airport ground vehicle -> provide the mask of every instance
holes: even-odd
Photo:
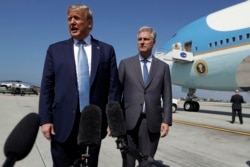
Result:
[[[178,105],[178,103],[179,99],[172,98],[172,113],[175,113],[177,109]],[[162,101],[160,102],[162,103]],[[162,105],[163,104],[161,104],[161,105]]]
[[[177,109],[178,105],[178,99],[172,98],[172,113],[175,113]]]
[[[18,94],[23,96],[24,95],[30,95],[35,94],[33,95],[38,95],[38,91],[34,88],[36,87],[32,85],[30,85],[21,81],[4,81],[0,83],[0,93],[7,94],[11,94],[16,95]]]

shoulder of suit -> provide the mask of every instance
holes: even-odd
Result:
[[[112,45],[103,41],[98,40],[94,38],[91,36],[91,43],[92,45],[96,45],[108,47],[114,47]]]
[[[159,59],[155,57],[154,56],[153,61],[154,61],[163,65],[168,66],[168,64]]]
[[[65,40],[56,42],[50,45],[52,47],[54,47],[60,45],[73,44],[73,39],[72,38]]]
[[[131,56],[123,59],[120,61],[127,62],[139,60],[138,55],[133,55],[135,56]]]

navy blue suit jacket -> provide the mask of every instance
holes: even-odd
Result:
[[[70,134],[73,127],[76,114],[79,110],[79,95],[74,55],[73,44],[73,38],[50,45],[47,51],[44,67],[41,85],[39,105],[40,124],[53,123],[56,134],[53,139],[59,142],[64,142]],[[106,104],[110,101],[120,101],[120,86],[117,68],[116,57],[114,49],[111,45],[105,43],[97,40],[91,37],[92,53],[90,84],[90,103],[99,106],[102,110],[102,138],[104,138],[106,134],[107,123],[105,111]]]

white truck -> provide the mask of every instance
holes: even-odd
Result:
[[[172,113],[175,113],[177,109],[178,105],[178,99],[172,98]]]
[[[179,99],[172,98],[172,113],[175,113],[177,109],[178,105],[178,103]],[[162,102],[162,101],[161,100],[161,102]],[[162,104],[161,103],[161,105],[162,105]]]

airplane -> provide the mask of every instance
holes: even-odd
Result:
[[[0,93],[7,94],[7,93],[15,95],[18,94],[22,95],[22,96],[26,94],[30,95],[33,94],[38,95],[38,93],[39,87],[28,83],[27,82],[23,82],[18,80],[9,80],[7,81],[0,81]]]
[[[184,111],[199,111],[200,106],[195,97],[196,89],[227,91],[233,91],[237,89],[250,93],[250,18],[250,1],[244,1],[244,2],[225,8],[198,19],[185,26],[181,29],[166,43],[162,49],[156,49],[154,56],[169,64],[170,67],[172,83],[175,85],[181,86],[182,91],[187,92],[187,97],[183,105]]]

